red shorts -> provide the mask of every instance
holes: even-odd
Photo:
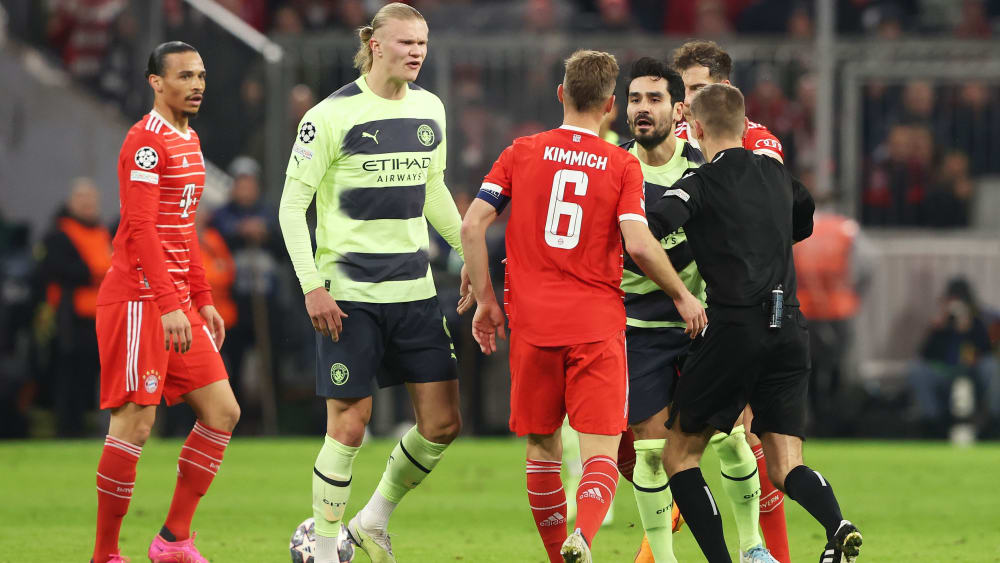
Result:
[[[185,354],[165,350],[163,328],[158,306],[150,301],[130,301],[97,306],[96,327],[101,368],[100,409],[115,408],[130,402],[142,405],[156,405],[164,395],[169,406],[182,401],[182,395],[228,377],[220,354],[202,317],[193,310],[186,311],[192,330],[192,346]]]
[[[537,347],[518,337],[517,330],[512,330],[510,336],[511,400],[510,429],[519,436],[530,434],[551,434],[561,427],[565,415],[568,414],[571,427],[582,433],[605,435],[618,435],[627,428],[628,401],[628,381],[624,331],[602,341],[558,347]]]

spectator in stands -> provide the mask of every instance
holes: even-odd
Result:
[[[755,85],[746,98],[746,113],[756,121],[767,125],[776,136],[783,141],[787,138],[790,129],[789,110],[789,101],[775,77],[774,70],[766,64],[757,69]]]
[[[111,29],[119,13],[126,8],[127,0],[59,0],[51,3],[51,11],[47,29],[50,44],[59,50],[68,69],[73,76],[90,87],[97,88],[103,58],[111,38]]]
[[[1000,109],[995,98],[991,103],[990,90],[984,81],[970,81],[959,88],[957,103],[953,116],[952,133],[948,138],[953,145],[969,156],[972,175],[1000,172],[1000,159],[995,158],[1000,145],[996,139],[997,131],[1000,131]]]
[[[808,4],[801,2],[797,2],[788,17],[787,24],[787,32],[789,37],[793,39],[808,40],[813,38],[814,28],[812,16]]]
[[[307,111],[316,104],[315,96],[311,88],[305,84],[298,84],[289,91],[288,108],[289,113],[288,124],[288,128],[293,132],[297,130],[298,124]]]
[[[569,6],[556,0],[524,0],[522,7],[522,27],[530,32],[539,33],[552,32],[564,29],[570,14]]]
[[[271,377],[277,373],[279,347],[271,345],[272,339],[282,334],[283,302],[279,297],[280,268],[287,260],[282,239],[278,230],[276,210],[262,200],[260,186],[260,165],[249,157],[242,156],[235,159],[228,170],[234,179],[229,202],[214,212],[210,225],[220,233],[231,251],[236,270],[236,278],[232,288],[238,322],[227,335],[225,347],[232,364],[230,373],[232,386],[238,398],[243,391],[242,382],[245,354],[251,349],[256,349],[258,355],[268,358],[261,367],[264,376]]]
[[[799,78],[796,84],[796,94],[794,102],[790,105],[783,121],[787,120],[789,130],[785,133],[782,139],[784,149],[786,166],[797,172],[800,176],[804,170],[813,170],[820,165],[816,144],[815,115],[816,87],[815,77],[811,74],[805,74]]]
[[[275,33],[297,35],[303,33],[304,27],[300,13],[291,6],[287,5],[283,5],[275,11],[273,19],[274,21],[273,30]]]
[[[862,198],[863,204],[862,214],[863,224],[877,226],[917,226],[923,223],[924,202],[929,178],[934,146],[930,131],[925,127],[917,125],[900,125],[892,126],[885,145],[876,150],[875,161],[868,172]]]
[[[900,123],[919,125],[926,127],[931,131],[935,139],[940,139],[944,130],[943,123],[943,112],[936,110],[939,101],[932,83],[925,80],[912,80],[905,85],[902,92],[902,107],[896,119]]]
[[[928,226],[943,228],[955,228],[968,227],[970,223],[970,205],[974,190],[974,184],[969,172],[969,159],[962,151],[952,150],[943,156],[936,172],[934,180],[924,202],[925,208],[923,215]]]
[[[339,27],[346,30],[353,31],[367,24],[371,19],[371,15],[368,13],[362,0],[340,0],[336,16],[336,22]]]
[[[984,39],[988,38],[992,35],[992,31],[987,13],[985,2],[982,0],[962,0],[960,12],[961,16],[959,21],[955,27],[954,32],[957,37],[968,39]]]
[[[112,27],[106,53],[102,59],[98,87],[102,95],[114,101],[126,115],[136,119],[146,111],[146,92],[133,86],[141,80],[145,62],[140,44],[140,34],[139,23],[130,9],[126,9],[119,14]]]
[[[1000,421],[1000,379],[997,362],[982,315],[970,284],[965,278],[958,277],[950,281],[940,303],[940,310],[933,320],[918,359],[914,362],[909,375],[909,381],[914,395],[921,432],[926,437],[943,437],[949,428],[951,387],[958,377],[969,377],[975,385],[979,407],[980,422],[992,417],[993,422]]]
[[[94,407],[100,363],[97,348],[95,324],[98,288],[111,264],[111,237],[107,228],[100,224],[98,187],[88,177],[75,180],[68,199],[56,216],[51,229],[42,243],[42,258],[38,268],[38,278],[46,286],[46,302],[52,313],[52,339],[53,366],[51,392],[54,403],[58,435],[62,437],[81,436],[85,431],[84,414]]]

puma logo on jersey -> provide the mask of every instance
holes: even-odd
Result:
[[[366,132],[361,132],[362,138],[371,138],[376,144],[380,144],[379,143],[377,139],[377,135],[379,134],[379,130],[375,130],[377,131],[373,134]]]
[[[597,500],[604,503],[605,501],[601,492],[597,487],[593,487],[580,494],[580,498],[589,498]]]

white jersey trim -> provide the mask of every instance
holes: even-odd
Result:
[[[619,216],[619,222],[630,221],[636,221],[648,225],[648,222],[646,218],[639,214],[630,213],[626,213]]]
[[[170,130],[185,140],[191,140],[191,130],[189,129],[186,134],[182,133],[178,130],[161,115],[154,109],[150,111],[150,115],[157,119]],[[159,132],[159,128],[154,132]]]
[[[594,136],[599,136],[593,131],[588,129],[570,125],[564,124],[559,127],[559,129],[563,129],[577,132],[587,134]]]

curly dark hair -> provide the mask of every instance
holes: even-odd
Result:
[[[710,77],[714,80],[721,81],[729,79],[732,69],[732,60],[729,54],[713,41],[690,41],[675,50],[673,54],[673,66],[677,71],[681,72],[694,66],[703,66],[708,68]]]
[[[661,78],[666,80],[668,93],[672,104],[684,101],[685,95],[685,89],[683,81],[678,73],[664,62],[650,57],[643,57],[633,62],[630,72],[629,83],[640,77],[648,77]]]

